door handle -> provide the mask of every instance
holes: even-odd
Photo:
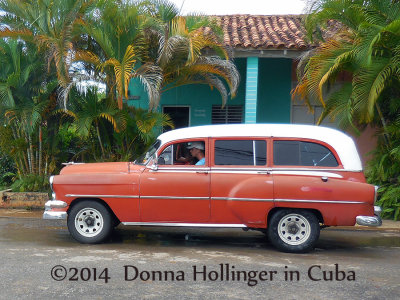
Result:
[[[197,174],[207,174],[210,172],[206,171],[196,171]]]
[[[321,179],[323,182],[327,182],[328,181],[328,177],[326,176],[322,176]]]

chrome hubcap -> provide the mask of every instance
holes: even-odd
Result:
[[[309,221],[304,217],[300,215],[296,214],[289,214],[281,219],[278,225],[278,233],[280,238],[286,243],[290,245],[298,245],[304,243],[310,237],[311,231],[311,227]]]
[[[75,227],[78,232],[82,235],[86,237],[93,237],[100,233],[103,227],[104,222],[101,214],[98,210],[91,208],[84,208],[77,213],[75,220]]]

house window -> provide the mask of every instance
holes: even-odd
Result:
[[[317,124],[318,121],[321,114],[322,114],[323,108],[321,105],[312,105],[312,111],[310,111],[309,107],[305,105],[292,105],[292,123],[295,124],[302,124],[313,125]],[[322,121],[321,125],[327,127],[338,128],[337,124],[328,117],[327,117]]]
[[[163,113],[168,114],[172,120],[174,124],[175,129],[187,127],[190,125],[190,107],[188,106],[163,106]],[[168,127],[164,127],[162,132],[165,132],[170,130],[173,128]]]
[[[286,141],[280,140],[278,141],[274,141],[273,145],[274,147],[274,159],[274,165],[281,165],[304,166],[313,166],[336,167],[338,166],[338,162],[333,154],[329,149],[322,145],[315,143],[310,142],[294,141]]]
[[[215,142],[215,165],[249,165],[253,166],[258,165],[266,165],[266,141],[260,140],[219,140]]]
[[[212,124],[231,124],[242,123],[243,121],[243,106],[241,105],[228,105],[223,108],[222,109],[220,105],[213,105],[212,108]]]

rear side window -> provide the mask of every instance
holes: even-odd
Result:
[[[247,165],[251,166],[262,165],[266,165],[266,141],[260,140],[216,140],[215,143],[215,165]]]
[[[331,151],[326,147],[322,145],[315,143],[311,142],[295,141],[284,141],[280,140],[278,141],[274,141],[273,145],[274,147],[274,165],[287,165],[310,166],[338,167],[338,163],[335,157]]]

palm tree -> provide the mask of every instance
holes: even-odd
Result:
[[[143,31],[144,24],[146,23],[146,17],[143,13],[141,4],[132,5],[128,2],[123,2],[106,0],[99,3],[97,10],[87,16],[85,22],[81,24],[82,30],[86,33],[91,44],[85,49],[76,50],[74,61],[81,61],[95,66],[99,70],[106,73],[106,80],[108,91],[108,97],[113,98],[115,88],[117,93],[118,107],[122,110],[123,102],[123,97],[128,98],[128,88],[131,78],[138,77],[148,93],[150,102],[158,101],[159,95],[159,90],[162,78],[160,68],[153,64],[144,62],[140,56],[144,46]]]
[[[130,161],[143,153],[155,140],[159,133],[157,129],[168,127],[174,128],[174,125],[170,117],[166,114],[125,106],[124,109],[127,113],[126,129],[115,133],[114,136],[116,148],[115,151],[121,161]]]
[[[37,53],[35,47],[26,43],[12,39],[0,40],[0,49],[2,53],[0,57],[0,63],[2,67],[0,70],[0,118],[5,126],[2,129],[6,135],[9,132],[11,139],[2,140],[0,146],[14,158],[20,176],[30,173],[39,174],[47,172],[43,159],[43,149],[42,128],[45,124],[46,116],[45,112],[51,103],[50,96],[56,87],[57,82],[53,80],[47,80],[42,71],[44,62],[41,55]]]
[[[310,37],[330,25],[335,27],[336,34],[326,39],[320,36],[320,44],[316,49],[312,50],[312,54],[305,57],[305,62],[300,62],[300,66],[305,65],[298,85],[294,91],[294,95],[299,95],[308,102],[311,97],[317,98],[326,107],[319,121],[328,116],[333,118],[338,117],[343,126],[373,122],[377,113],[383,127],[386,128],[386,121],[381,105],[385,100],[383,91],[392,90],[392,96],[400,95],[398,87],[400,71],[400,2],[391,0],[373,0],[369,1],[355,0],[322,0],[316,2],[311,13],[306,20],[306,25]],[[352,81],[343,85],[340,89],[329,95],[327,99],[324,99],[324,93],[343,71],[351,75]]]
[[[159,0],[151,2],[147,7],[147,10],[154,20],[150,26],[146,27],[145,33],[147,41],[147,55],[146,59],[158,65],[162,70],[163,79],[162,84],[163,91],[183,85],[192,84],[208,84],[211,88],[215,88],[220,92],[222,99],[222,104],[225,105],[228,95],[224,82],[229,86],[229,93],[233,98],[236,93],[239,82],[239,74],[234,63],[229,59],[228,50],[225,48],[221,39],[221,30],[216,21],[207,17],[196,15],[180,16],[179,11],[176,6],[168,1]],[[157,106],[159,104],[150,102],[150,108]]]
[[[89,159],[97,160],[96,149],[100,149],[101,155],[101,160],[121,160],[125,161],[130,160],[134,157],[140,155],[155,138],[157,133],[154,128],[166,126],[174,127],[168,115],[131,108],[125,105],[122,110],[119,109],[116,102],[108,98],[100,98],[97,88],[88,88],[86,92],[82,93],[75,89],[71,91],[70,96],[74,101],[68,101],[68,109],[57,109],[52,115],[62,116],[63,122],[72,128],[82,139],[82,151],[75,153],[75,157],[81,156],[90,149]]]
[[[108,136],[106,128],[107,124],[111,125],[114,132],[117,132],[126,128],[126,115],[123,111],[119,110],[115,102],[107,98],[99,99],[97,88],[90,88],[82,94],[75,89],[70,93],[70,97],[74,97],[74,101],[69,101],[68,107],[64,109],[55,110],[54,114],[62,114],[67,115],[73,118],[72,125],[79,136],[81,136],[85,141],[90,141],[90,136],[94,133],[101,151],[101,155],[102,159],[105,159],[107,155],[104,144],[105,144],[104,139]]]
[[[71,63],[71,56],[73,52],[73,43],[80,35],[78,24],[82,23],[85,12],[92,6],[93,0],[0,0],[0,8],[5,14],[2,18],[2,29],[0,32],[0,37],[19,37],[29,42],[33,42],[37,45],[38,49],[44,49],[46,54],[48,70],[53,62],[57,72],[57,77],[61,86],[65,88],[70,84],[69,70]]]
[[[224,82],[229,86],[231,96],[235,95],[239,81],[239,74],[233,62],[228,59],[228,53],[218,38],[217,34],[220,30],[216,24],[208,18],[197,16],[181,17],[175,5],[167,1],[145,1],[136,3],[109,1],[105,0],[94,13],[88,16],[82,26],[83,30],[87,35],[91,45],[84,49],[76,51],[75,61],[81,61],[95,66],[97,71],[105,71],[108,90],[108,96],[113,97],[115,88],[117,93],[118,105],[121,110],[123,98],[127,98],[129,83],[132,78],[139,78],[148,93],[150,110],[158,105],[161,92],[181,85],[196,83],[207,84],[219,90],[224,104],[228,95]],[[205,52],[212,52],[214,56],[207,56]]]

